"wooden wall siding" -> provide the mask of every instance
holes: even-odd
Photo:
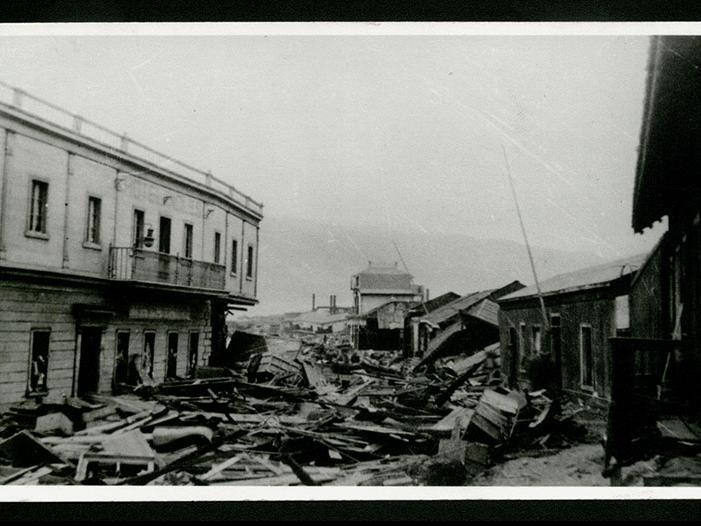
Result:
[[[664,338],[669,336],[665,314],[667,310],[659,307],[666,305],[668,300],[666,288],[666,273],[663,273],[663,249],[661,244],[638,274],[631,287],[630,298],[630,324],[631,334],[636,337],[647,338]]]
[[[29,283],[23,280],[8,279],[4,275],[0,283],[0,407],[25,399],[27,386],[30,356],[30,330],[44,328],[51,330],[49,364],[47,380],[50,396],[71,395],[79,358],[76,354],[76,320],[73,314],[73,305],[77,303],[107,306],[122,305],[116,312],[116,317],[104,324],[99,365],[99,391],[111,392],[116,346],[116,331],[127,329],[130,333],[130,353],[141,353],[144,345],[144,330],[156,330],[156,337],[154,364],[154,381],[164,380],[167,351],[167,332],[175,329],[179,334],[178,374],[184,375],[186,369],[189,333],[195,330],[200,332],[199,353],[199,365],[205,365],[209,357],[211,330],[208,317],[210,308],[203,299],[192,303],[190,319],[175,321],[160,318],[135,320],[128,317],[128,299],[123,298],[118,302],[96,288]],[[152,301],[153,312],[157,314],[164,304]],[[138,298],[141,305],[144,298]]]
[[[663,286],[668,284],[670,270],[666,267],[670,256],[679,259],[681,272],[681,301],[683,305],[682,324],[682,335],[683,345],[686,350],[685,365],[690,377],[697,377],[701,372],[701,207],[698,196],[693,195],[689,201],[680,204],[679,209],[670,215],[666,246],[663,250],[662,275]],[[669,300],[663,296],[662,310],[669,321],[667,337],[672,331],[673,325],[669,310]],[[701,391],[691,388],[697,401],[701,400]]]
[[[615,299],[611,297],[598,297],[594,295],[590,298],[580,295],[575,302],[572,298],[557,304],[552,299],[546,304],[548,314],[559,314],[561,318],[562,384],[564,388],[584,394],[591,394],[606,398],[610,395],[611,366],[608,345],[608,338],[615,335]],[[520,323],[525,322],[527,338],[525,344],[525,353],[531,353],[530,344],[531,328],[536,325],[541,326],[541,350],[554,360],[551,347],[550,335],[546,333],[539,305],[528,305],[500,304],[500,338],[502,353],[502,366],[505,376],[510,375],[509,328],[515,327],[520,337]],[[589,324],[592,328],[592,349],[594,368],[593,375],[594,381],[593,392],[582,388],[580,380],[580,324]],[[524,354],[524,343],[520,342],[519,351]]]

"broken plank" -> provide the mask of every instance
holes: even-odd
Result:
[[[450,433],[453,429],[459,420],[461,427],[466,428],[474,412],[472,409],[462,407],[458,407],[452,411],[437,423],[427,429],[440,433]]]
[[[214,466],[206,473],[198,478],[205,481],[211,479],[215,475],[223,471],[232,466],[241,460],[244,456],[244,454],[239,454],[232,457],[221,463]]]

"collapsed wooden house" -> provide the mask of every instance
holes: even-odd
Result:
[[[433,360],[443,355],[475,351],[499,340],[497,299],[524,287],[519,281],[513,281],[504,287],[471,293],[449,302],[424,315],[413,316],[411,324],[415,331],[412,335],[413,356],[421,357],[423,362]]]
[[[411,357],[417,355],[419,347],[419,330],[421,317],[426,315],[447,304],[459,299],[460,295],[451,291],[419,304],[411,308],[406,315],[404,322],[404,333],[406,336],[404,340],[404,351],[405,357]]]

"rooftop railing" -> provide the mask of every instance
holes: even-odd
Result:
[[[202,170],[162,153],[128,137],[126,133],[119,133],[50,102],[35,96],[19,88],[0,81],[0,101],[28,114],[35,116],[72,131],[102,144],[119,150],[144,160],[161,168],[175,173],[224,194],[239,204],[262,216],[263,204],[253,199],[230,184],[215,176],[209,171]]]

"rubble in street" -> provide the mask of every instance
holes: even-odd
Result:
[[[545,391],[526,393],[504,388],[500,372],[498,344],[468,356],[450,356],[421,367],[394,351],[349,351],[346,347],[313,343],[256,353],[239,369],[200,368],[195,378],[171,381],[153,386],[139,386],[130,394],[115,396],[96,395],[58,400],[30,401],[14,406],[3,415],[0,448],[0,482],[6,484],[248,485],[462,485],[514,450],[548,450],[569,445],[563,434],[573,411],[557,412]]]

